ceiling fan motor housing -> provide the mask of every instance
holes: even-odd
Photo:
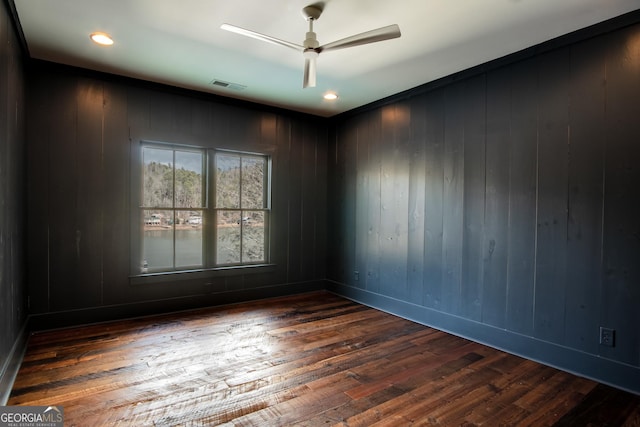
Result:
[[[319,47],[319,44],[316,37],[316,33],[312,31],[310,31],[306,33],[306,37],[303,43],[303,47],[305,48],[305,51],[311,49],[315,49]]]

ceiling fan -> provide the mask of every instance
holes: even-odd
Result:
[[[278,45],[290,48],[303,53],[305,61],[303,83],[303,88],[312,87],[316,87],[316,60],[320,53],[328,51],[377,42],[400,37],[401,36],[400,27],[396,24],[390,25],[341,39],[324,45],[320,45],[313,30],[313,23],[322,15],[324,3],[317,3],[303,8],[302,12],[303,16],[309,23],[309,30],[302,45],[290,42],[225,23],[220,28],[242,35]]]

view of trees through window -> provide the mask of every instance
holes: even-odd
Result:
[[[222,152],[215,155],[215,174],[206,174],[206,150],[179,149],[174,146],[144,145],[142,151],[143,162],[142,175],[141,214],[143,231],[141,269],[143,273],[147,272],[192,269],[220,265],[228,265],[266,262],[267,190],[267,157],[240,153]],[[207,210],[207,188],[213,188],[215,205],[213,210]]]
[[[265,261],[266,202],[265,197],[266,191],[265,180],[267,165],[265,157],[231,153],[218,153],[215,158],[216,176],[216,204],[217,221],[216,232],[217,239],[216,264],[255,263]]]
[[[143,215],[143,253],[142,272],[183,268],[199,268],[203,266],[203,221],[205,180],[204,167],[204,153],[200,151],[184,151],[146,145],[143,149],[143,188],[142,193]]]

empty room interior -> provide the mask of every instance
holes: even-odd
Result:
[[[364,425],[640,425],[640,9],[637,0],[530,1],[526,0],[381,2],[361,0],[229,2],[218,0],[112,2],[3,0],[0,12],[0,405],[57,407],[64,411],[65,425]]]

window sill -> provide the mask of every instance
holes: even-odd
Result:
[[[276,264],[258,264],[254,265],[249,265],[220,267],[205,269],[174,271],[141,274],[129,276],[129,282],[133,285],[137,285],[178,281],[183,280],[205,279],[226,276],[233,276],[249,274],[256,274],[272,272],[276,270]]]

